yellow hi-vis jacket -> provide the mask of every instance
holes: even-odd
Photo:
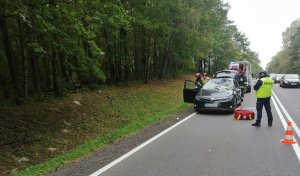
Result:
[[[272,88],[274,84],[273,80],[271,79],[273,78],[266,77],[264,78],[259,79],[262,81],[262,85],[260,87],[256,92],[256,97],[259,98],[264,98],[271,97],[272,93]]]

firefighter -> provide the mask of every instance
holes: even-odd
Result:
[[[204,72],[203,75],[203,80],[204,84],[208,82],[210,79],[211,78],[206,75],[208,74]]]
[[[200,88],[201,90],[201,88],[204,84],[203,80],[202,79],[202,75],[200,73],[196,73],[195,76],[196,78],[195,83],[199,90]]]
[[[241,70],[238,75],[235,76],[235,79],[241,87],[242,88],[241,95],[243,101],[244,98],[244,94],[246,86],[247,79],[245,75],[243,70]]]
[[[272,88],[274,84],[273,80],[272,79],[268,77],[268,73],[265,71],[263,70],[259,72],[259,79],[255,85],[254,84],[254,89],[256,92],[256,96],[257,100],[256,104],[257,116],[256,122],[251,125],[253,126],[260,127],[261,124],[262,112],[264,106],[267,114],[268,122],[268,126],[270,127],[272,126],[273,118],[271,110],[270,101],[272,93]]]

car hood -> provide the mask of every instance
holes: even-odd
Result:
[[[231,96],[233,93],[233,91],[231,90],[225,90],[227,91],[223,90],[225,91],[216,90],[204,89],[200,91],[198,95],[202,97],[208,97],[217,99],[224,98]]]
[[[300,80],[298,79],[284,79],[287,81],[294,82],[298,82]]]

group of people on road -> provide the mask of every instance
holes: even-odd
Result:
[[[256,109],[257,113],[256,122],[252,124],[252,126],[259,127],[261,126],[262,112],[264,106],[265,109],[267,114],[268,122],[268,126],[271,127],[273,122],[273,115],[272,115],[270,102],[272,94],[272,90],[274,83],[273,79],[268,77],[268,73],[263,70],[259,72],[258,76],[259,76],[257,81],[253,88],[256,92],[255,95],[257,100],[256,101]],[[198,87],[200,88],[210,79],[204,72],[203,77],[200,73],[196,73],[195,78],[196,76],[196,80],[195,82]],[[245,88],[247,80],[247,79],[243,70],[241,70],[234,78],[239,84],[242,88]],[[244,96],[244,90],[242,90],[242,99]]]

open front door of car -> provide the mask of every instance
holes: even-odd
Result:
[[[197,93],[198,90],[196,85],[194,81],[186,80],[185,81],[184,85],[183,94],[184,102],[189,103],[194,103],[195,97]]]

